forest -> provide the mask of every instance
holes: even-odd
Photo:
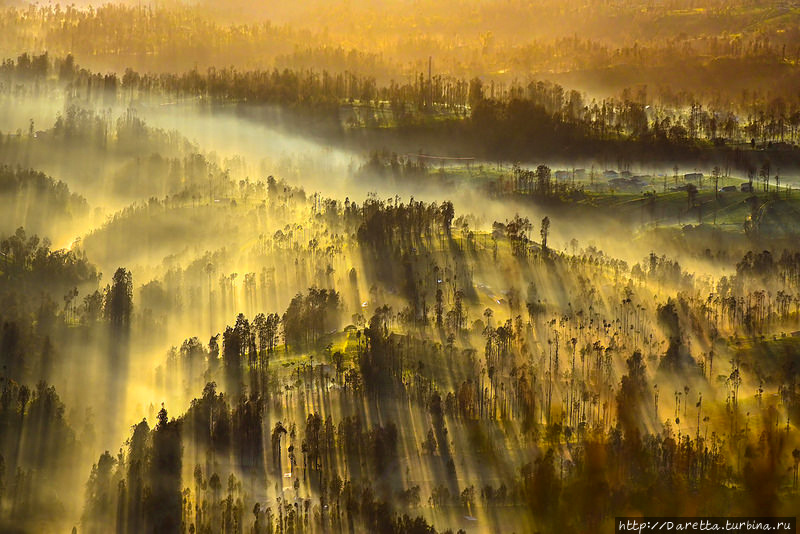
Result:
[[[780,0],[561,1],[481,0],[262,3],[208,0],[0,2],[0,533],[361,534],[614,533],[616,517],[796,517],[800,502],[800,4]]]

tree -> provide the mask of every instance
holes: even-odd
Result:
[[[468,96],[468,103],[471,108],[474,108],[478,103],[484,99],[483,88],[482,80],[476,77],[469,81]]]
[[[278,421],[273,428],[271,435],[271,443],[273,462],[277,474],[282,475],[281,468],[281,447],[280,442],[282,437],[289,433],[281,421]]]
[[[242,369],[241,356],[245,342],[241,336],[241,328],[232,328],[228,325],[223,334],[223,339],[222,360],[225,372],[226,388],[229,393],[235,396],[241,389],[242,381]]]
[[[441,288],[437,288],[435,299],[435,305],[436,327],[442,327],[443,325],[444,304],[443,303],[443,292]]]
[[[442,224],[446,234],[449,236],[451,232],[451,224],[454,217],[454,207],[451,201],[446,201],[441,204],[440,209],[442,220]]]
[[[258,340],[257,345],[257,349],[259,360],[265,355],[268,345],[267,322],[266,316],[262,313],[258,313],[253,319],[252,324],[253,333],[257,335]]]
[[[285,338],[287,345],[298,347],[305,347],[316,344],[320,337],[327,331],[337,326],[340,300],[339,294],[334,290],[311,287],[305,295],[298,293],[291,301],[282,319]]]
[[[93,467],[86,489],[86,503],[82,518],[82,522],[89,532],[102,532],[103,527],[112,524],[114,515],[114,494],[116,489],[113,484],[112,477],[112,471],[117,461],[106,450]]]
[[[542,197],[548,197],[551,193],[551,169],[545,165],[539,165],[535,171],[536,183],[536,193]]]
[[[174,532],[180,530],[182,505],[181,482],[181,466],[182,468],[180,422],[175,420],[169,420],[166,409],[162,407],[157,416],[157,424],[152,434],[152,451],[149,476],[150,489],[148,497],[148,504],[146,512],[147,522],[155,532]]]
[[[762,165],[759,173],[759,177],[761,178],[764,190],[765,191],[769,191],[769,182],[771,175],[771,165],[769,160],[766,160]]]
[[[540,233],[542,241],[541,244],[543,251],[547,251],[547,242],[550,225],[549,217],[545,216],[541,222],[541,228]]]
[[[133,307],[132,300],[132,280],[131,273],[124,268],[120,267],[116,271],[113,277],[112,285],[106,289],[104,305],[104,316],[111,324],[116,329],[127,329],[130,324],[130,319]]]
[[[650,400],[649,387],[647,380],[645,365],[641,351],[637,350],[626,360],[627,374],[622,376],[619,390],[617,394],[618,418],[625,433],[635,432],[638,427],[645,428],[648,426],[644,422],[644,415],[652,413],[648,405]]]
[[[522,218],[517,213],[511,221],[507,221],[505,225],[499,225],[503,228],[512,248],[512,254],[515,256],[525,256],[527,253],[529,240],[528,233],[532,227],[528,217]]]

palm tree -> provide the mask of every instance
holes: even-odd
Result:
[[[684,395],[685,393],[684,400],[684,416],[686,416],[686,414],[688,399],[690,389],[688,385],[684,387]]]
[[[487,328],[491,328],[491,319],[493,315],[493,312],[491,308],[488,307],[484,310],[483,314],[487,321],[486,326]]]

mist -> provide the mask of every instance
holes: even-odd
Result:
[[[255,4],[197,1],[0,7],[4,61],[0,69],[0,530],[11,532],[394,532],[602,532],[622,516],[789,517],[798,509],[800,275],[798,41],[798,14],[766,0],[745,8],[725,2],[620,3],[406,2]]]

